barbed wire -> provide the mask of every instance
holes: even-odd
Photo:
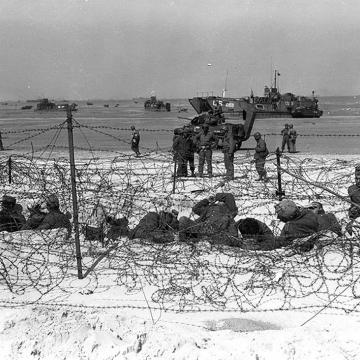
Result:
[[[83,232],[80,239],[85,270],[92,269],[85,280],[93,293],[103,293],[105,287],[119,287],[129,294],[141,293],[144,284],[152,289],[151,300],[154,309],[170,311],[269,311],[288,309],[319,309],[337,296],[329,308],[351,312],[359,312],[359,231],[355,229],[355,235],[339,237],[323,233],[320,242],[312,251],[299,254],[295,247],[268,252],[254,251],[216,245],[203,241],[194,246],[173,241],[168,244],[155,244],[148,240],[132,240],[120,237],[116,246],[93,267],[99,256],[103,256],[103,245],[89,240]],[[81,133],[89,147],[76,147],[88,152],[89,158],[78,160],[76,167],[76,176],[80,226],[98,225],[95,213],[99,207],[105,208],[107,214],[117,218],[126,216],[133,228],[147,212],[176,208],[183,215],[190,216],[192,206],[198,201],[220,190],[217,186],[224,178],[225,172],[221,153],[214,153],[214,178],[176,178],[174,193],[173,156],[171,152],[158,152],[153,148],[145,157],[137,158],[127,152],[116,152],[116,157],[100,158],[85,133]],[[0,287],[2,291],[1,306],[18,306],[22,304],[49,303],[59,298],[66,299],[77,289],[69,285],[76,275],[76,260],[73,239],[55,231],[25,231],[0,235]],[[64,157],[50,158],[54,151],[63,148],[56,144],[63,126],[55,126],[56,132],[49,143],[39,154],[12,154],[10,171],[7,154],[0,154],[0,181],[3,193],[15,195],[27,215],[27,207],[41,201],[50,193],[58,193],[63,211],[72,211],[72,206],[69,161]],[[347,186],[353,182],[353,170],[357,160],[342,160],[331,158],[294,157],[282,155],[282,166],[289,173],[283,173],[283,186],[287,197],[302,205],[315,199],[321,199],[325,209],[337,214],[343,227],[347,221],[348,204],[340,198],[347,195]],[[274,206],[277,202],[277,169],[273,153],[268,159],[266,167],[271,180],[267,183],[254,183],[256,172],[250,161],[251,153],[238,153],[235,159],[235,181],[225,182],[220,191],[233,193],[239,210],[238,218],[255,216],[269,225],[275,234],[280,234],[280,224],[274,213]],[[111,305],[115,307],[137,307],[130,303]],[[88,128],[94,131],[98,128],[79,125],[76,129]],[[319,185],[325,186],[335,194],[324,191]],[[25,295],[32,297],[31,301],[21,298]],[[102,135],[114,137],[103,132]]]

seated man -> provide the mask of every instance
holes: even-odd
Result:
[[[329,230],[333,232],[339,236],[342,236],[342,231],[341,226],[333,213],[325,213],[325,212],[321,203],[317,201],[313,202],[307,207],[306,208],[313,212],[313,213],[317,215],[318,220],[319,224],[319,231],[324,230]]]
[[[285,223],[280,235],[276,240],[276,247],[281,247],[291,245],[294,239],[306,237],[313,234],[317,232],[319,228],[318,218],[314,213],[306,209],[302,209],[296,205],[292,200],[283,200],[275,206],[275,210],[279,219]],[[311,244],[310,248],[305,248],[302,250],[309,250],[312,246]]]
[[[237,222],[237,225],[243,240],[243,245],[241,246],[250,250],[271,250],[275,248],[275,237],[273,233],[269,227],[264,223],[256,219],[252,218],[247,218],[241,219]]]
[[[130,231],[129,238],[132,239],[137,238],[144,239],[148,239],[154,242],[159,243],[165,243],[174,241],[174,236],[175,232],[179,230],[179,223],[177,219],[178,213],[175,209],[170,212],[166,211],[160,211],[159,213],[153,212],[148,213],[140,220],[138,224],[134,229]]]
[[[37,204],[36,205],[27,208],[29,209],[30,215],[26,222],[22,227],[21,230],[29,230],[38,228],[38,227],[42,222],[47,214],[47,212],[43,211],[41,204]]]
[[[203,237],[207,237],[210,242],[218,244],[223,244],[233,246],[240,246],[241,244],[238,237],[238,232],[234,218],[237,214],[238,210],[236,206],[234,196],[229,193],[217,193],[215,196],[208,199],[204,199],[197,203],[191,210],[200,217],[195,220],[192,220],[187,217],[181,217],[179,220],[179,237],[181,241],[186,241],[199,240]]]
[[[66,228],[70,234],[71,231],[71,225],[70,220],[71,216],[70,212],[65,214],[59,210],[59,200],[56,195],[52,194],[46,200],[46,205],[48,212],[41,223],[36,229],[39,230],[51,229],[62,228]]]
[[[0,232],[3,231],[13,232],[17,231],[21,229],[26,220],[22,213],[22,206],[16,203],[16,199],[12,196],[4,195],[2,199],[1,205],[0,218]]]
[[[355,184],[351,185],[348,189],[348,192],[350,199],[352,203],[348,211],[349,219],[350,217],[350,222],[347,224],[346,229],[351,236],[352,234],[352,230],[354,221],[358,218],[360,217],[360,165],[355,166]]]

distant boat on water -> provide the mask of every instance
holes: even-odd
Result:
[[[243,116],[244,111],[256,111],[256,118],[271,118],[282,117],[305,118],[318,118],[323,115],[323,111],[318,108],[318,100],[312,91],[312,97],[301,96],[297,96],[291,93],[280,94],[277,85],[277,78],[280,74],[275,69],[274,82],[274,86],[269,87],[265,85],[264,92],[264,96],[259,97],[254,95],[252,90],[249,97],[242,97],[236,98],[226,97],[224,93],[222,97],[216,96],[195,97],[188,100],[198,114],[209,111],[214,112],[219,106],[225,117],[230,118]]]

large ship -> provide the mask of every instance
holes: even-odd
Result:
[[[318,100],[315,96],[313,91],[311,97],[301,96],[297,96],[291,93],[280,94],[277,85],[277,77],[279,73],[275,69],[274,80],[274,85],[270,87],[265,86],[264,91],[264,96],[259,97],[254,95],[252,91],[250,97],[245,97],[233,98],[224,96],[209,96],[195,97],[188,100],[198,114],[203,112],[214,111],[220,106],[225,118],[234,118],[243,116],[244,111],[256,111],[256,118],[292,117],[297,118],[318,118],[323,115],[323,111],[319,109]]]

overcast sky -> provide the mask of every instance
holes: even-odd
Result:
[[[191,97],[201,92],[211,91],[219,95],[227,80],[228,95],[245,96],[250,94],[250,88],[257,95],[262,95],[264,84],[269,85],[275,68],[282,74],[279,78],[281,91],[307,95],[313,90],[319,95],[351,95],[360,94],[360,0],[147,0],[0,0],[0,99],[28,99],[41,97],[75,99],[125,99],[141,96],[149,96],[152,91],[160,98]]]

